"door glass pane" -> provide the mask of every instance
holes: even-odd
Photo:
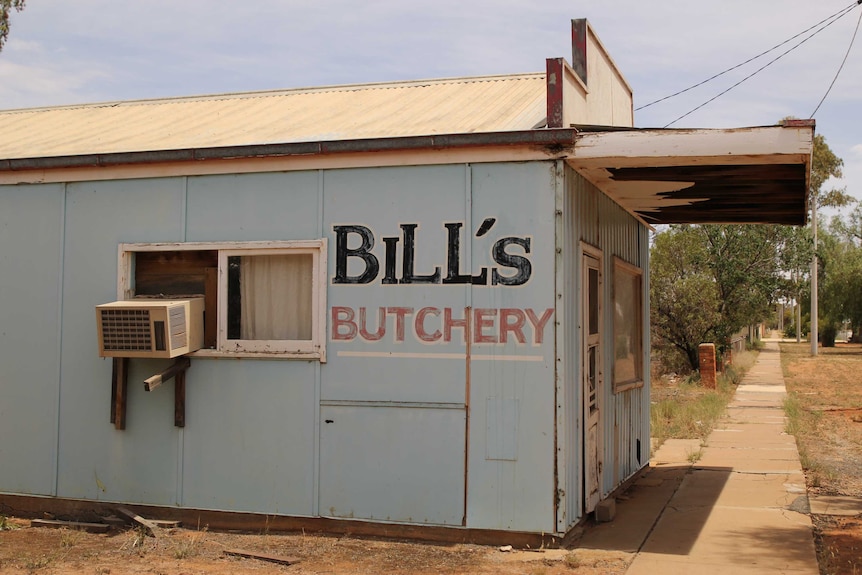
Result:
[[[599,273],[597,269],[593,268],[589,268],[588,287],[589,295],[588,293],[589,300],[588,304],[589,314],[589,334],[592,335],[598,334],[599,328]]]
[[[589,403],[589,410],[591,414],[597,410],[597,346],[590,346],[588,352],[589,356],[588,361],[588,375],[589,395],[588,399]]]

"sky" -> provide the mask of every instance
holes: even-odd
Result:
[[[28,0],[23,12],[12,12],[10,38],[0,54],[0,109],[359,83],[545,71],[545,59],[562,56],[571,61],[570,19],[586,18],[633,89],[636,108],[695,84],[774,47],[844,9],[855,7],[845,16],[740,85],[671,126],[675,128],[715,128],[773,125],[788,116],[810,118],[836,76],[862,14],[862,7],[851,0],[723,0],[717,3],[686,0],[315,0],[122,0]],[[842,187],[862,201],[862,36],[860,32],[839,77],[815,116],[817,131],[844,162],[844,179],[827,182],[827,187]],[[636,127],[662,127],[719,94],[810,35],[814,29],[761,58],[682,95],[635,112]]]

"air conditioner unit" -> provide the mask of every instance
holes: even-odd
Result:
[[[203,346],[204,298],[190,298],[186,299],[139,299],[113,302],[96,306],[99,350],[100,357],[125,357],[172,358],[198,350]]]

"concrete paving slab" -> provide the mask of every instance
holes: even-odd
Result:
[[[709,445],[700,460],[696,463],[700,466],[711,466],[728,467],[736,469],[745,469],[751,467],[747,464],[753,462],[794,462],[798,464],[798,453],[795,449],[784,446],[780,447],[773,446],[765,447],[745,447]]]
[[[641,496],[667,489],[669,485],[651,472],[683,469],[693,454],[702,451],[701,458],[686,472],[647,535],[641,529],[607,526],[602,536],[618,535],[626,547],[608,547],[614,543],[596,537],[595,542],[607,548],[635,549],[638,537],[645,537],[626,575],[732,573],[736,575],[759,574],[818,575],[818,568],[809,509],[851,509],[856,502],[828,501],[809,501],[794,438],[786,434],[783,404],[785,392],[777,343],[770,341],[738,389],[725,417],[702,446],[699,440],[669,442],[657,451],[650,474],[641,478]],[[631,518],[641,509],[643,524],[656,514],[655,501],[650,507],[635,496],[617,503],[618,517],[629,506]]]
[[[786,394],[785,386],[783,384],[778,384],[768,383],[764,377],[764,381],[761,383],[740,385],[737,390],[737,394],[752,393],[773,393]]]
[[[651,460],[651,465],[655,466],[682,463],[689,463],[692,455],[699,452],[701,448],[701,439],[668,439],[658,449]]]
[[[801,473],[802,469],[797,454],[785,449],[742,449],[730,447],[715,446],[704,449],[703,456],[695,463],[699,467],[707,467],[731,469],[738,472],[753,473]]]
[[[853,516],[862,515],[862,499],[858,498],[842,496],[831,496],[811,495],[809,498],[811,513],[816,514],[830,515]]]
[[[818,573],[811,523],[806,515],[782,509],[763,509],[724,507],[706,507],[676,508],[674,499],[662,516],[649,538],[642,548],[642,553],[684,556],[694,564],[723,564],[729,570],[738,567],[759,567],[768,572],[796,570]],[[700,573],[696,568],[693,573]]]
[[[734,564],[731,571],[725,562],[710,563],[702,561],[694,562],[686,558],[678,558],[646,553],[639,553],[627,570],[626,575],[717,575],[726,575],[730,572],[734,575],[762,575],[766,573],[779,573],[783,575],[818,575],[819,571],[807,569],[796,569],[764,570],[763,566],[757,565],[745,566]]]
[[[797,498],[804,494],[804,482],[800,493],[799,484],[793,482],[794,477],[788,474],[765,475],[736,473],[718,469],[701,469],[696,467],[685,477],[674,499],[674,506],[680,508],[685,507],[710,506],[740,508],[758,508],[762,507],[779,509],[788,508],[796,502]]]
[[[687,467],[678,466],[665,469],[653,469],[633,484],[617,502],[615,518],[613,522],[596,524],[587,529],[577,544],[577,548],[613,550],[634,553],[640,549],[668,502],[679,487],[688,471]]]

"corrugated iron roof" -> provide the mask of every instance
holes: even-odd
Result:
[[[345,140],[460,133],[494,132],[531,129],[544,120],[546,113],[545,73],[352,85],[193,97],[144,100],[0,111],[0,159],[12,159],[303,142]]]

